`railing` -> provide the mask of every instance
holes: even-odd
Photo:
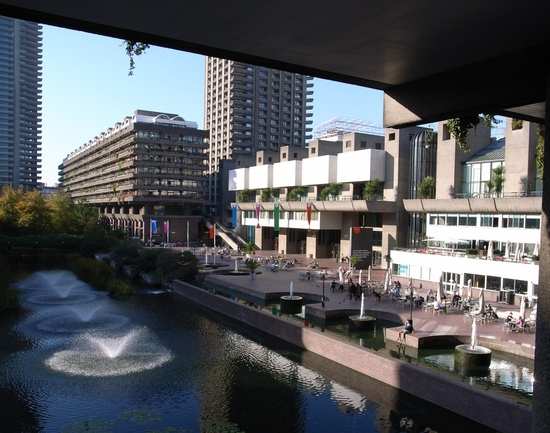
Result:
[[[467,252],[463,250],[456,250],[444,248],[430,248],[432,247],[418,248],[394,247],[391,251],[399,251],[422,254],[445,256],[465,258],[482,260],[486,260],[515,263],[539,263],[531,257],[527,256],[521,257],[517,260],[511,258],[507,258],[503,256],[496,256],[494,255],[492,259],[488,259],[486,256],[467,254]]]
[[[541,197],[544,191],[523,191],[521,192],[506,192],[498,194],[493,192],[492,193],[486,192],[488,193],[455,193],[453,198],[509,198],[532,197]]]

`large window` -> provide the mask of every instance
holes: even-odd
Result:
[[[488,192],[487,184],[490,179],[494,169],[503,165],[503,161],[496,161],[490,162],[474,162],[465,164],[463,170],[463,193],[467,196],[475,197],[488,195],[489,191]]]
[[[528,287],[527,281],[521,280],[517,280],[504,278],[503,281],[503,290],[514,290],[516,293],[521,294],[526,294],[527,292],[527,285]]]
[[[504,215],[503,218],[503,225],[501,225],[505,228],[523,228],[525,224],[525,216],[523,215]]]
[[[461,226],[476,226],[477,224],[477,218],[476,216],[466,215],[459,215],[459,220],[458,224]]]
[[[480,225],[483,227],[498,227],[499,225],[499,220],[498,216],[488,215],[482,215],[480,218]]]
[[[465,273],[464,276],[464,280],[466,286],[471,279],[472,287],[481,288],[485,288],[485,277],[484,275],[480,275]]]
[[[530,229],[540,229],[540,217],[532,216],[527,216],[525,222],[525,228]]]

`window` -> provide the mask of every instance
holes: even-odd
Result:
[[[316,153],[316,148],[314,147],[311,148],[311,153],[314,154]]]
[[[540,229],[540,218],[536,217],[526,217],[525,224],[525,228],[530,229]]]
[[[288,156],[287,155],[284,151],[282,154],[282,158],[284,159]]]
[[[375,145],[375,149],[380,150],[382,149],[382,144],[380,143],[376,143]]]
[[[464,215],[460,215],[459,218],[458,225],[463,226],[476,226],[477,224],[477,217],[473,216]]]
[[[258,157],[258,163],[261,163],[262,161],[262,157]]]
[[[351,142],[350,140],[346,140],[345,145],[346,148],[351,148]]]
[[[429,220],[429,224],[432,225],[437,225],[437,216],[435,215],[430,215]]]
[[[480,218],[480,225],[483,227],[497,227],[499,226],[498,222],[499,218],[495,216],[490,216],[482,215]]]
[[[527,285],[528,287],[527,281],[521,280],[517,280],[504,278],[503,281],[503,290],[514,290],[516,293],[521,294],[526,294],[527,292]]]
[[[525,220],[523,215],[507,215],[503,216],[503,227],[506,228],[523,228],[524,226]]]
[[[447,225],[450,226],[456,226],[457,224],[457,216],[453,216],[449,215],[448,217],[447,215]]]
[[[438,215],[437,218],[437,224],[440,225],[445,225],[446,223],[446,215]]]
[[[360,148],[362,149],[366,149],[367,145],[367,142],[365,141],[361,141],[360,144]]]
[[[487,290],[491,290],[498,291],[500,290],[501,281],[500,277],[491,276],[487,276]]]
[[[389,141],[394,141],[395,139],[395,133],[391,132],[393,133],[389,133]]]
[[[443,127],[443,140],[449,140],[450,138],[450,132],[447,124],[444,124]]]
[[[298,158],[298,154],[296,151],[293,155],[293,158],[296,159]]]

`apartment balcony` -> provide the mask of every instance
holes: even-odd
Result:
[[[402,201],[407,212],[427,213],[451,213],[455,212],[460,213],[540,213],[542,208],[542,197],[528,197],[477,198],[421,199],[408,199]]]
[[[469,255],[462,251],[456,251],[445,249],[423,248],[414,249],[394,248],[391,252],[391,259],[394,264],[404,266],[407,270],[408,275],[400,275],[410,278],[438,282],[440,277],[443,272],[458,274],[469,274],[483,277],[488,276],[492,277],[526,281],[532,284],[538,284],[539,278],[539,269],[538,262],[528,258],[517,260],[504,259],[499,257],[489,260],[484,257]]]
[[[321,212],[362,212],[385,213],[393,213],[397,210],[396,202],[391,201],[373,200],[355,200],[351,198],[341,198],[337,199],[319,200],[305,201],[280,201],[281,210],[286,211],[307,211],[307,203],[311,203],[313,210]],[[240,210],[245,210],[253,211],[256,207],[256,202],[239,202],[238,206]],[[272,211],[274,206],[274,202],[261,202],[261,210]]]

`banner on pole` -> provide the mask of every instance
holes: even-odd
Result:
[[[260,216],[261,204],[258,202],[256,202],[255,210],[255,214],[257,221],[257,228],[260,228]]]
[[[306,214],[307,218],[308,226],[310,226],[312,214],[312,205],[309,201],[306,205]]]
[[[278,198],[276,198],[274,204],[273,216],[274,218],[274,233],[278,234],[279,232],[280,211],[280,203]]]
[[[237,219],[238,213],[237,214],[238,210],[237,204],[233,203],[231,206],[231,220],[232,228],[237,228],[238,222],[238,217]]]

